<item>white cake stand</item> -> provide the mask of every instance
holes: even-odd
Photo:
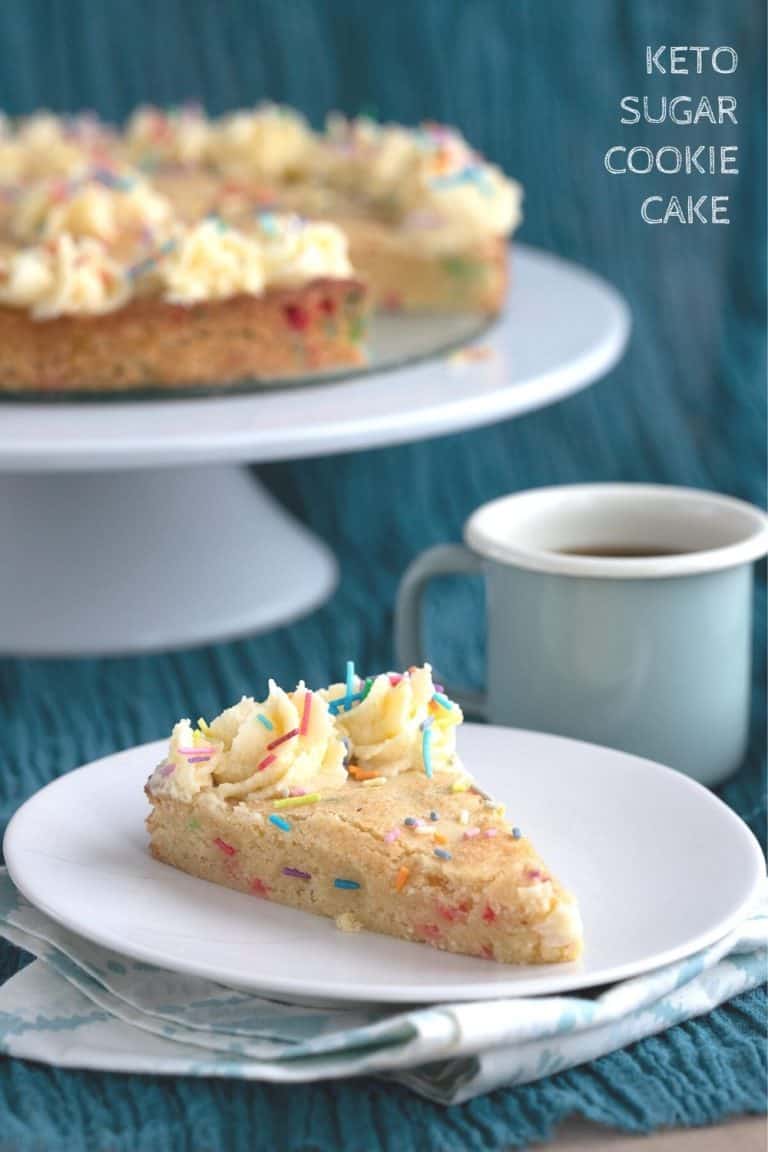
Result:
[[[592,274],[549,255],[517,245],[513,256],[514,282],[505,316],[481,338],[477,359],[446,356],[337,382],[233,396],[91,403],[2,403],[0,414],[0,653],[36,655],[123,653],[186,646],[262,630],[297,617],[328,598],[335,584],[338,566],[326,546],[286,512],[241,463],[312,456],[410,441],[506,419],[554,402],[600,378],[620,359],[629,331],[628,309],[616,291]]]

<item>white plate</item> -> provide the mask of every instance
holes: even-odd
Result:
[[[86,766],[53,782],[30,799],[11,820],[3,846],[12,880],[33,903],[74,932],[132,957],[275,996],[377,1002],[434,1002],[561,992],[611,982],[678,959],[720,938],[746,914],[765,873],[759,845],[742,821],[706,789],[668,768],[618,752],[550,736],[509,729],[466,725],[459,736],[463,761],[508,808],[508,816],[528,833],[548,864],[579,897],[585,924],[586,952],[580,964],[515,968],[446,953],[373,934],[344,934],[331,921],[208,884],[152,860],[146,848],[144,781],[165,750],[164,742],[137,747]]]

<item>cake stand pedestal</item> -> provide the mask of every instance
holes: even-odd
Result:
[[[517,245],[513,255],[514,282],[507,311],[469,355],[451,355],[328,383],[230,396],[76,403],[3,403],[0,410],[0,653],[49,656],[140,652],[221,640],[273,627],[301,615],[327,598],[335,585],[337,564],[326,546],[284,510],[242,464],[267,460],[292,459],[410,441],[508,418],[554,402],[603,376],[621,357],[629,331],[628,311],[617,292],[591,273],[548,255]]]

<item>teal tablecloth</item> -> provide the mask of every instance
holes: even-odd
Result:
[[[332,602],[306,620],[265,637],[189,652],[134,659],[67,662],[4,661],[0,666],[0,822],[37,787],[78,763],[164,734],[178,714],[213,712],[265,679],[325,681],[351,656],[362,669],[391,663],[391,614],[396,581],[410,557],[429,543],[458,538],[464,516],[481,501],[513,488],[576,480],[649,480],[712,487],[764,504],[765,222],[765,13],[759,0],[669,5],[663,0],[595,0],[566,6],[557,0],[399,0],[382,5],[352,0],[212,4],[177,0],[31,2],[0,6],[0,102],[14,113],[45,103],[59,110],[89,105],[118,116],[142,98],[165,102],[198,96],[216,110],[269,95],[298,104],[317,119],[327,107],[375,106],[382,117],[451,120],[527,185],[525,239],[587,264],[612,279],[630,299],[636,328],[627,358],[608,380],[553,409],[489,429],[431,443],[262,469],[267,484],[337,549],[343,580]],[[394,1087],[365,1082],[298,1088],[65,1073],[7,1060],[0,1063],[0,1149],[27,1152],[298,1149],[490,1150],[539,1139],[570,1112],[638,1131],[669,1124],[699,1124],[765,1105],[765,991],[759,990],[710,1015],[575,1071],[444,1111]],[[648,227],[639,219],[639,202],[655,179],[608,177],[601,158],[609,144],[681,142],[740,144],[740,178],[697,177],[678,190],[732,194],[731,225]],[[739,126],[713,138],[711,129],[617,128],[619,97],[644,91],[643,60],[646,43],[731,44],[740,52],[740,70],[731,78],[677,77],[652,91],[730,93],[739,99]],[[435,660],[446,675],[482,678],[479,590],[448,586],[436,594],[432,615],[441,632]],[[754,729],[749,759],[722,793],[761,835],[765,825],[764,599],[758,594]],[[22,958],[7,947],[0,952],[2,974],[14,971]]]

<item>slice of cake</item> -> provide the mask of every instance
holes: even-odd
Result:
[[[344,929],[376,931],[443,949],[509,963],[561,962],[575,959],[581,951],[581,924],[576,903],[551,874],[526,837],[461,767],[455,752],[455,735],[462,711],[433,684],[429,667],[360,679],[349,665],[346,682],[315,693],[301,684],[290,694],[271,683],[266,701],[245,698],[211,722],[182,720],[175,726],[167,757],[151,775],[145,790],[153,808],[148,821],[153,856],[194,875],[269,900],[332,918]]]

